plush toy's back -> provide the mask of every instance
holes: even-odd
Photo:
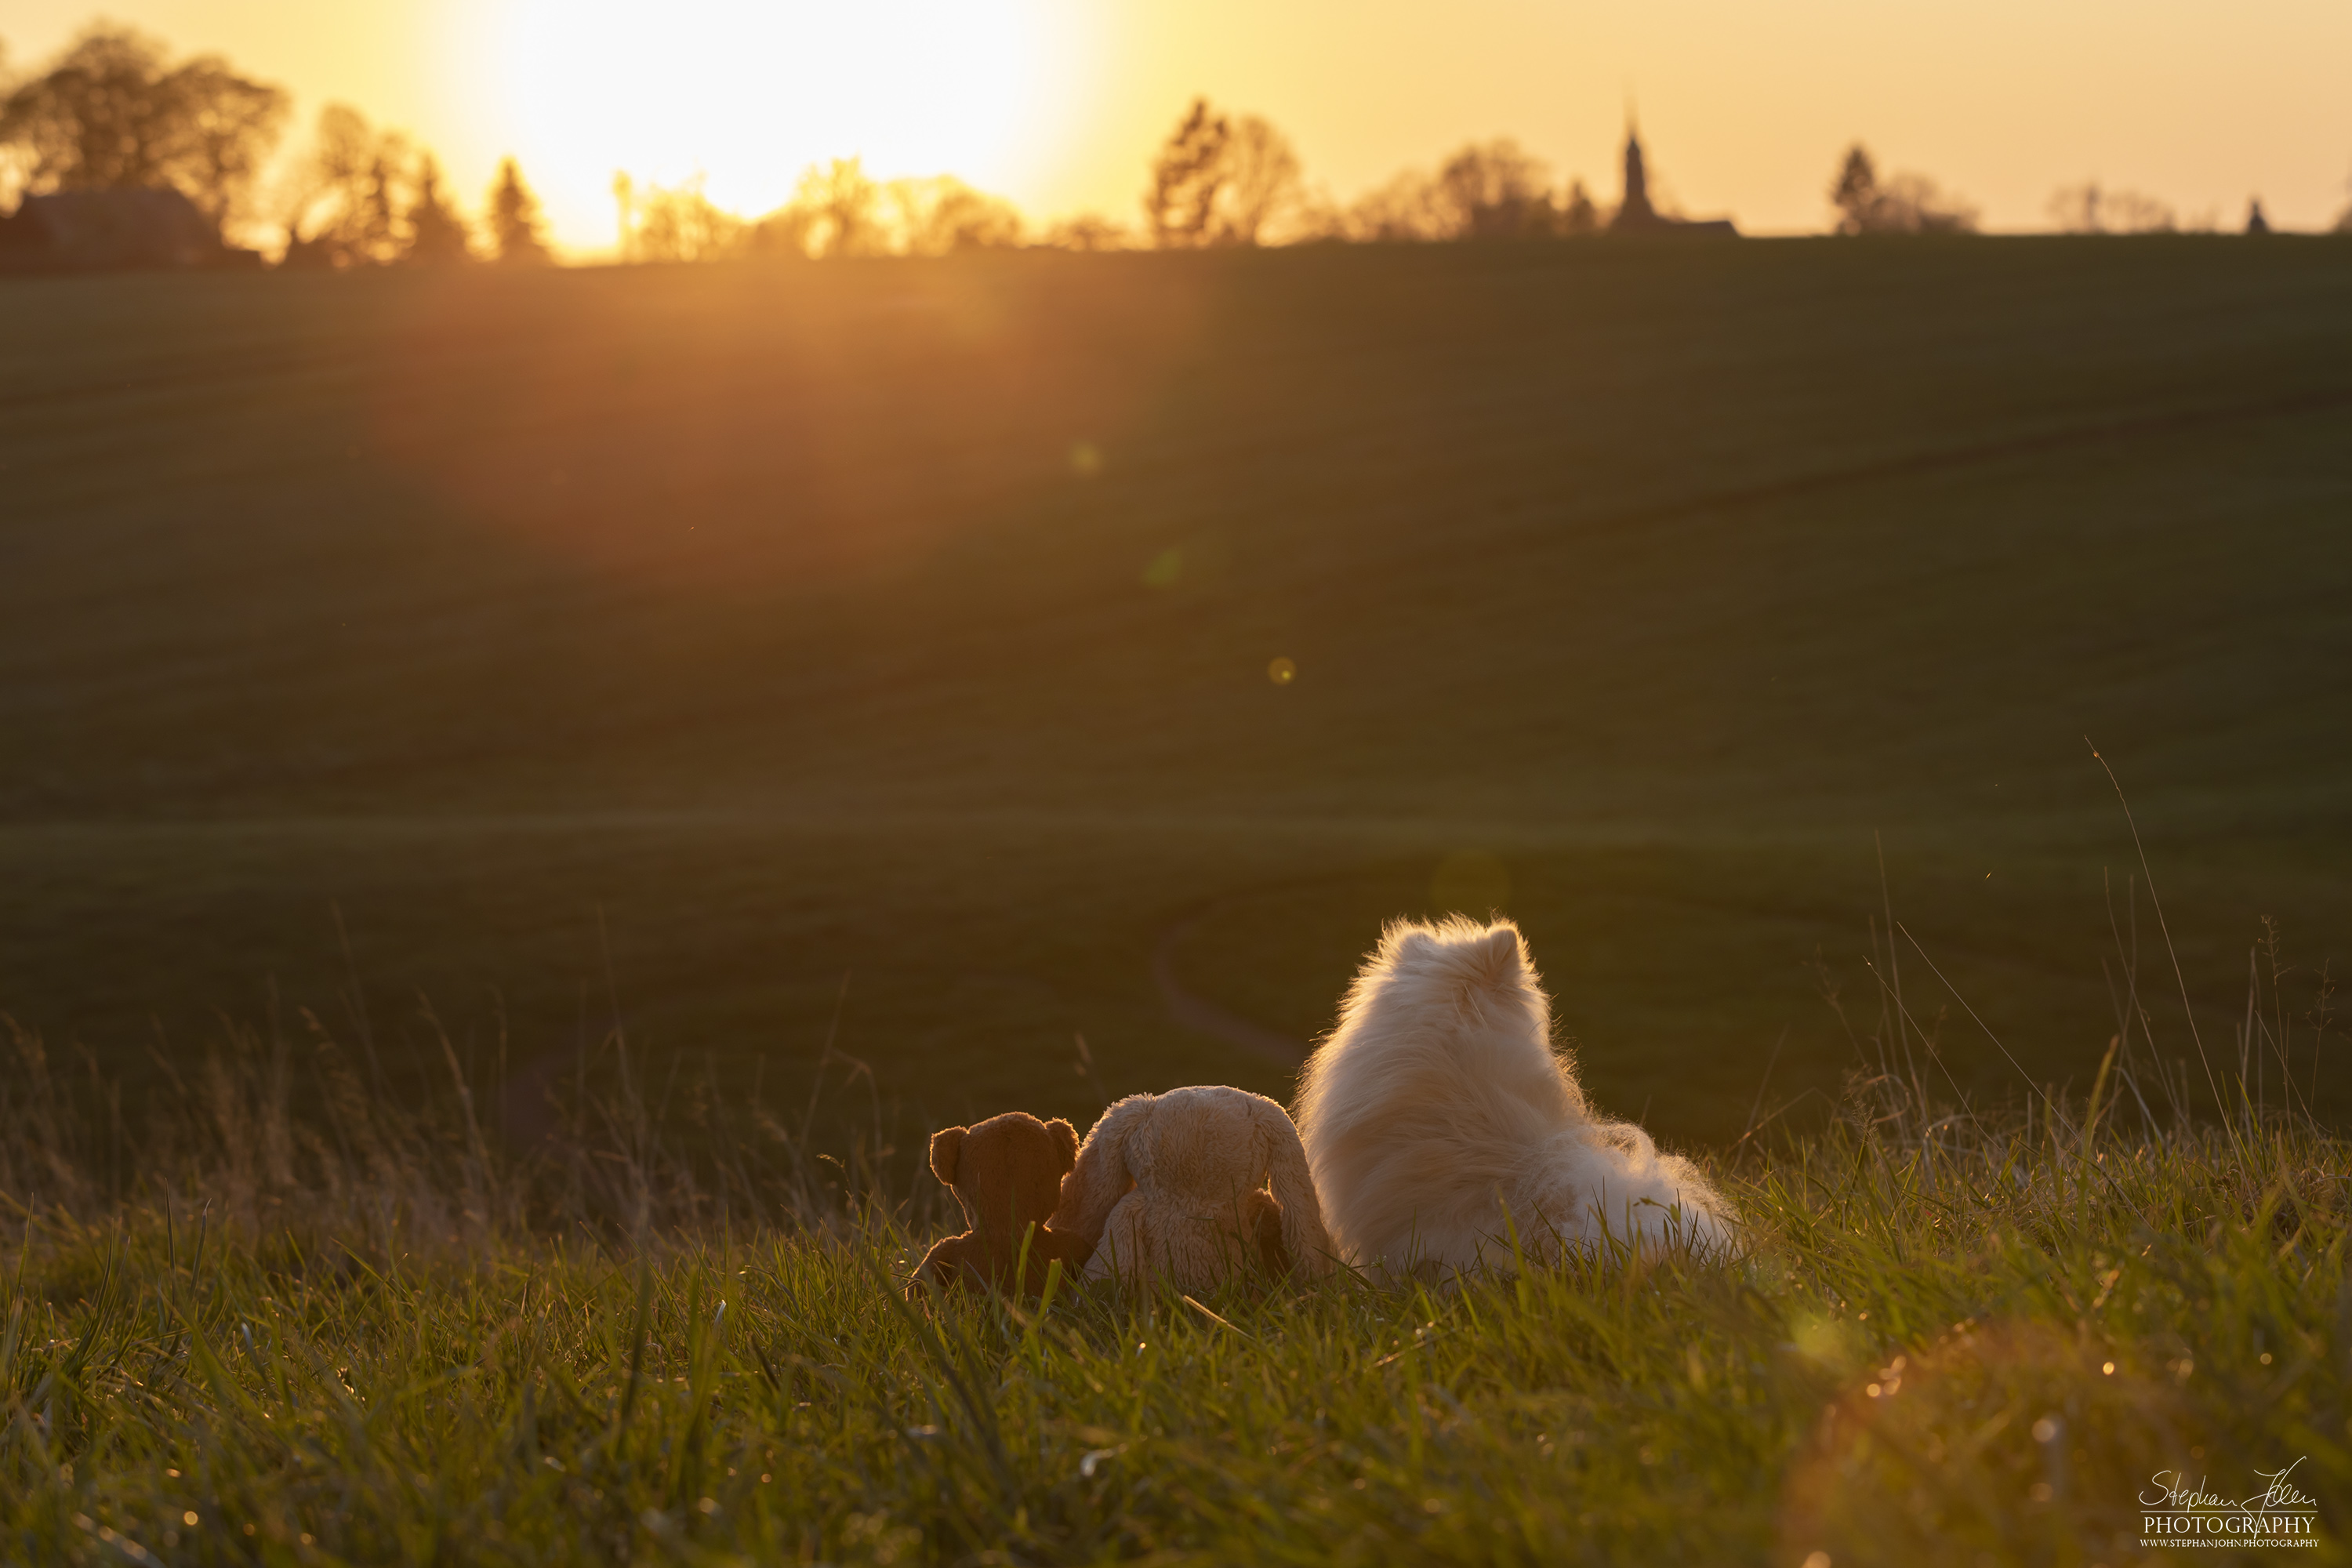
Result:
[[[1111,1106],[1090,1131],[1066,1189],[1056,1226],[1097,1244],[1089,1277],[1115,1274],[1135,1281],[1163,1276],[1182,1289],[1207,1289],[1252,1266],[1277,1274],[1328,1272],[1331,1247],[1297,1131],[1279,1105],[1261,1096],[1223,1086],[1192,1086],[1160,1094],[1130,1096]]]
[[[1690,1163],[1659,1152],[1640,1128],[1594,1118],[1567,1061],[1550,1048],[1549,1005],[1515,925],[1483,926],[1458,918],[1438,925],[1392,924],[1350,987],[1337,1030],[1307,1064],[1297,1119],[1334,1243],[1349,1261],[1397,1269],[1425,1264],[1455,1268],[1507,1262],[1514,1227],[1526,1252],[1543,1256],[1611,1234],[1655,1242],[1675,1235],[1715,1246],[1727,1237],[1727,1208]]]
[[[1041,1121],[1024,1112],[1008,1112],[968,1128],[949,1128],[933,1134],[929,1154],[933,1173],[956,1194],[970,1227],[962,1234],[943,1239],[931,1248],[908,1287],[911,1296],[928,1280],[941,1287],[1012,1289],[1025,1243],[1026,1265],[1019,1288],[1033,1295],[1042,1289],[1050,1263],[1061,1260],[1066,1277],[1075,1276],[1092,1248],[1084,1240],[1049,1229],[1046,1223],[1059,1202],[1061,1181],[1075,1162],[1077,1142],[1075,1131],[1065,1120]]]

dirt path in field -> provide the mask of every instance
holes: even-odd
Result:
[[[1151,963],[1154,981],[1171,1016],[1188,1028],[1215,1037],[1265,1060],[1287,1068],[1296,1068],[1307,1058],[1307,1045],[1231,1011],[1187,988],[1177,971],[1176,954],[1183,940],[1215,910],[1213,906],[1191,912],[1164,931],[1154,948]]]

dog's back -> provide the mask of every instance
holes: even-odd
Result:
[[[1457,918],[1435,926],[1394,923],[1349,989],[1337,1030],[1307,1064],[1297,1119],[1332,1237],[1343,1258],[1397,1270],[1423,1263],[1457,1268],[1507,1261],[1512,1228],[1528,1252],[1546,1255],[1611,1232],[1654,1241],[1676,1229],[1708,1241],[1720,1241],[1722,1204],[1686,1161],[1658,1153],[1640,1129],[1595,1121],[1567,1063],[1550,1050],[1549,1005],[1515,925],[1483,926]]]

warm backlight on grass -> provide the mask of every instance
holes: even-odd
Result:
[[[1083,70],[1083,41],[1045,0],[859,0],[858,4],[762,4],[751,0],[509,0],[490,26],[488,71],[518,153],[537,181],[561,232],[579,235],[613,224],[610,185],[616,169],[664,183],[704,174],[713,200],[751,215],[782,205],[804,166],[835,157],[860,156],[877,174],[952,173],[992,190],[1024,186],[1063,136]]]

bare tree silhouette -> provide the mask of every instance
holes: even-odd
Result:
[[[635,261],[709,261],[741,256],[793,258],[901,256],[941,257],[967,250],[1016,246],[1022,242],[1024,224],[1013,205],[947,175],[877,182],[866,174],[859,159],[848,157],[805,169],[792,203],[751,223],[709,201],[699,175],[674,188],[637,184],[625,174],[615,175],[614,189],[620,205],[623,256]]]
[[[2131,190],[2105,190],[2095,180],[2054,191],[2045,207],[2059,230],[2075,234],[2171,232],[2179,226],[2175,209],[2162,201]]]
[[[1828,195],[1839,216],[1834,231],[1849,235],[1892,233],[1955,233],[1974,231],[1979,217],[1976,209],[1957,197],[1947,195],[1927,177],[1905,172],[1882,179],[1866,147],[1858,142],[1846,153]]]
[[[624,175],[616,176],[615,191],[623,199],[624,256],[627,260],[649,262],[696,262],[726,259],[747,252],[752,226],[713,203],[705,193],[705,177],[698,174],[676,187],[647,185],[639,190]]]
[[[1048,226],[1043,237],[1043,244],[1053,248],[1084,252],[1106,251],[1129,248],[1136,242],[1130,231],[1099,214],[1088,212],[1058,221]]]
[[[853,157],[804,170],[793,204],[783,227],[797,228],[804,253],[823,257],[856,257],[887,253],[887,237],[881,213],[881,187],[865,171],[860,158]]]
[[[1144,199],[1147,222],[1155,243],[1163,248],[1205,245],[1216,199],[1223,179],[1223,153],[1231,133],[1226,118],[1213,112],[1205,97],[1196,98],[1180,124],[1161,146],[1150,167],[1150,184]]]
[[[1230,117],[1214,110],[1204,97],[1196,99],[1154,157],[1143,207],[1155,245],[1171,248],[1256,245],[1265,242],[1269,230],[1296,209],[1302,196],[1300,161],[1286,137],[1261,116]]]
[[[161,43],[128,28],[102,22],[86,30],[46,70],[13,89],[0,107],[0,142],[15,147],[24,162],[23,184],[29,192],[173,186],[185,194],[218,229],[240,218],[258,170],[278,138],[289,100],[282,89],[239,76],[217,55],[196,56],[173,68]]]
[[[1263,243],[1270,228],[1295,207],[1301,195],[1301,164],[1291,144],[1269,121],[1252,114],[1233,120],[1223,151],[1224,182],[1212,219],[1215,244],[1254,246]]]
[[[1361,242],[1525,238],[1591,234],[1601,228],[1601,216],[1580,179],[1555,192],[1548,168],[1510,138],[1465,145],[1449,157],[1435,174],[1406,171],[1356,200],[1337,220],[1336,237]]]
[[[339,102],[322,109],[310,151],[289,174],[280,204],[287,237],[285,264],[296,267],[341,267],[385,264],[399,258],[404,249],[398,215],[408,153],[404,140],[396,132],[378,132],[357,110]]]
[[[1405,170],[1356,200],[1339,218],[1338,237],[1361,243],[1427,241],[1450,237],[1445,216],[1436,199],[1435,183],[1425,172]]]
[[[473,259],[470,228],[445,192],[439,163],[428,151],[415,150],[403,133],[374,129],[358,110],[346,104],[329,104],[321,111],[309,151],[282,174],[273,204],[287,239],[281,265],[297,268],[449,264]]]
[[[892,181],[881,189],[886,224],[892,233],[892,248],[899,254],[937,257],[974,249],[1005,248],[1020,245],[1024,228],[1019,212],[1008,201],[979,192],[951,175]]]
[[[1549,169],[1509,138],[1463,147],[1440,168],[1433,195],[1451,237],[1475,239],[1547,237],[1558,231],[1558,214],[1550,196]]]

